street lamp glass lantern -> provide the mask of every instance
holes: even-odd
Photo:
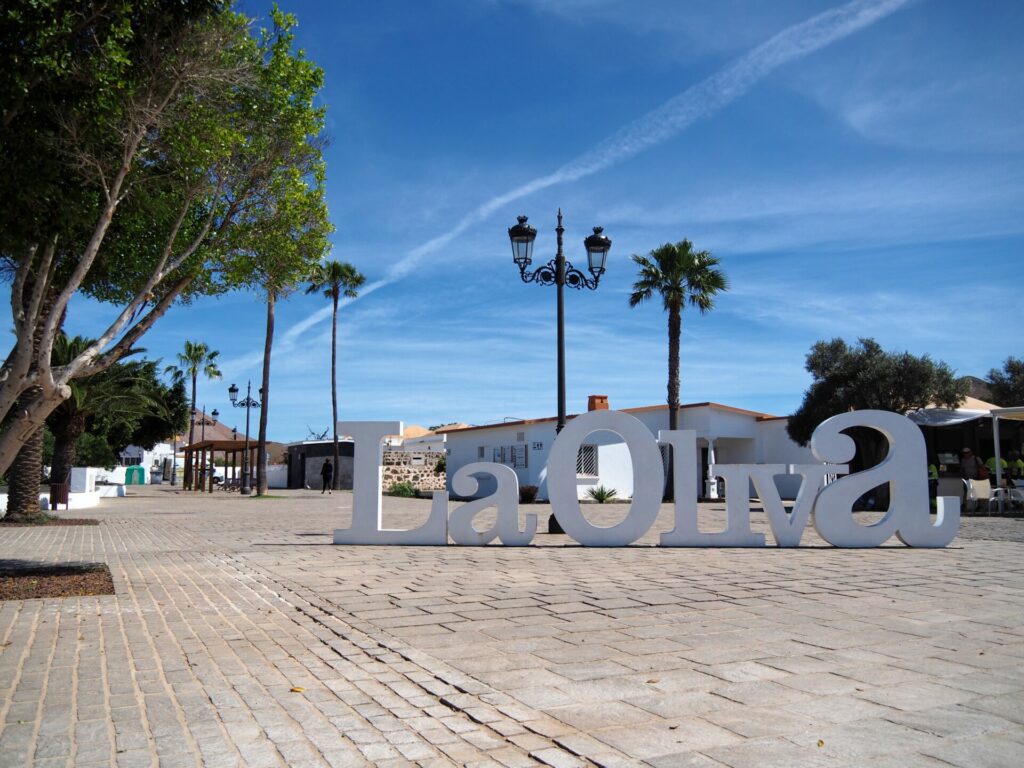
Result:
[[[238,387],[233,383],[228,390],[229,398],[232,404],[236,403],[239,391]]]
[[[584,239],[584,243],[588,256],[589,270],[592,274],[599,276],[604,273],[606,266],[607,258],[611,245],[611,241],[607,236],[603,235],[603,227],[593,227],[593,234]]]
[[[532,262],[533,244],[537,234],[536,229],[527,224],[528,216],[518,216],[518,224],[511,227],[508,231],[512,247],[514,261],[522,270]]]
[[[213,409],[210,414],[214,421],[216,421],[220,415],[218,410],[217,409]]]

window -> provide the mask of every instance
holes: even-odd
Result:
[[[520,431],[516,433],[516,441],[521,443],[526,441],[525,440],[525,432]]]
[[[481,460],[485,459],[485,447],[483,446],[479,446],[478,449],[477,454],[477,458]]]
[[[584,444],[580,446],[577,458],[577,475],[590,476],[598,476],[598,455],[597,446],[592,444]]]
[[[510,446],[511,459],[512,459],[511,463],[514,468],[527,468],[528,464],[528,453],[526,445],[518,445],[514,446]]]

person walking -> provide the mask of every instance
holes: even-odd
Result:
[[[327,492],[329,495],[332,491],[333,465],[329,459],[325,459],[325,460],[320,473],[322,477],[323,484],[321,493]]]

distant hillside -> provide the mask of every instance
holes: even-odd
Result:
[[[984,380],[974,376],[969,375],[961,377],[969,383],[968,396],[988,402],[992,402],[992,396],[991,391],[988,385]]]

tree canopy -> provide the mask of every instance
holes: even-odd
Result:
[[[0,439],[0,473],[7,468],[23,441],[70,392],[69,381],[98,372],[119,360],[175,302],[255,284],[277,293],[298,281],[323,254],[330,229],[324,198],[323,108],[315,104],[323,73],[293,46],[294,17],[273,10],[270,28],[251,32],[250,19],[213,0],[137,0],[15,0],[0,11],[0,64],[6,79],[0,90],[0,143],[4,148],[0,162],[0,267],[11,284],[11,307],[17,341],[6,357],[0,377],[0,420],[9,417]],[[71,296],[80,291],[116,305],[107,329],[69,363],[52,365],[50,354]]]
[[[994,368],[989,371],[986,381],[990,389],[993,402],[998,405],[1005,407],[1011,407],[1024,405],[1024,360],[1019,359],[1011,356],[1006,359],[1001,370]]]
[[[668,367],[667,400],[670,430],[677,428],[680,387],[680,358],[681,314],[684,307],[689,306],[704,314],[711,310],[718,295],[728,290],[728,279],[719,266],[721,260],[705,250],[697,251],[690,240],[685,239],[675,244],[667,243],[651,251],[648,256],[633,255],[632,259],[639,269],[629,300],[629,307],[637,307],[657,294],[661,297],[664,309],[668,314]]]
[[[806,359],[806,368],[814,379],[797,411],[789,419],[787,430],[791,438],[802,445],[807,445],[816,426],[829,417],[851,410],[877,409],[902,413],[931,405],[954,408],[963,402],[967,392],[967,381],[957,378],[945,362],[932,360],[928,355],[916,356],[908,352],[886,352],[874,339],[862,338],[852,347],[840,337],[827,342],[821,341],[814,344]]]

